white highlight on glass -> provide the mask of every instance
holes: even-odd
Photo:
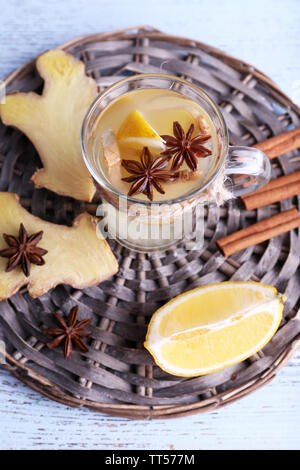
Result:
[[[6,353],[5,342],[0,340],[0,364],[5,364],[6,362]]]
[[[0,104],[5,104],[6,90],[6,86],[4,81],[0,80]]]

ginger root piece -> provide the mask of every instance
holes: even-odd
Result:
[[[193,171],[189,170],[181,170],[178,172],[179,178],[180,180],[185,181],[189,181],[198,179],[202,175],[202,171],[197,170]]]
[[[45,265],[31,264],[29,277],[25,276],[20,266],[9,272],[5,272],[7,259],[0,256],[0,301],[16,293],[22,286],[27,285],[28,292],[33,297],[38,297],[57,285],[63,283],[79,289],[96,285],[116,273],[118,269],[118,264],[108,244],[103,238],[101,232],[97,230],[97,219],[86,213],[80,214],[74,221],[72,227],[63,226],[44,221],[28,212],[20,205],[18,196],[12,193],[0,192],[0,251],[8,246],[2,236],[3,233],[18,235],[20,223],[23,223],[29,235],[42,230],[43,234],[40,245],[48,251],[44,256]]]
[[[95,192],[92,179],[83,161],[80,145],[80,137],[82,122],[89,106],[97,94],[96,82],[85,75],[84,63],[61,50],[50,50],[39,57],[36,62],[36,66],[39,73],[45,81],[42,97],[34,92],[24,93],[16,93],[6,96],[6,102],[0,105],[0,115],[4,124],[14,126],[24,133],[31,141],[39,153],[44,168],[36,171],[31,178],[36,187],[44,187],[62,195],[69,196],[80,200],[91,201]]]
[[[121,160],[122,161],[118,145],[115,135],[112,129],[108,129],[107,131],[102,134],[101,139],[102,143],[105,162],[107,167],[108,173],[110,180],[113,185],[118,187],[126,193],[128,188],[126,183],[122,181],[123,175],[121,164]]]
[[[200,116],[197,118],[197,122],[199,127],[200,132],[204,134],[208,133],[210,130],[209,124],[208,123],[204,116]]]
[[[121,165],[121,157],[116,138],[112,129],[108,129],[107,131],[103,133],[102,137],[101,137],[104,155],[104,157],[106,164],[109,169],[117,165]]]

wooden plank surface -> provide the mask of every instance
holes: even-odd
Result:
[[[212,0],[208,2],[201,0],[153,0],[149,2],[134,0],[88,0],[66,1],[53,0],[46,3],[39,0],[10,1],[0,0],[1,21],[0,36],[0,79],[36,55],[67,40],[79,35],[107,31],[142,24],[150,24],[168,33],[191,37],[212,45],[255,65],[267,74],[300,105],[300,2],[296,0],[279,1],[275,0],[230,1]],[[0,449],[200,449],[300,449],[300,372],[300,353],[298,353],[269,385],[233,404],[217,411],[179,419],[135,422],[124,419],[109,417],[84,409],[74,409],[52,402],[30,390],[6,372],[0,371]]]

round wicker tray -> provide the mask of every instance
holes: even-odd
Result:
[[[74,407],[85,406],[104,413],[132,418],[167,418],[215,409],[238,399],[270,381],[300,345],[300,305],[299,234],[294,231],[226,258],[216,249],[215,240],[248,224],[300,203],[299,197],[253,211],[242,211],[239,201],[231,202],[221,209],[206,208],[205,246],[202,251],[187,251],[180,245],[169,251],[146,255],[127,250],[114,242],[110,243],[120,265],[119,274],[98,286],[78,291],[62,284],[37,300],[30,298],[25,290],[0,303],[0,337],[6,344],[6,368],[27,385],[52,399]],[[61,48],[75,55],[86,63],[86,71],[96,79],[100,90],[126,76],[143,72],[162,72],[185,78],[200,86],[219,104],[229,127],[231,144],[250,145],[300,124],[300,109],[267,77],[253,67],[202,43],[180,37],[168,36],[148,26],[84,37],[66,43]],[[282,292],[287,292],[284,319],[277,333],[264,349],[248,360],[211,375],[189,379],[171,376],[159,369],[142,345],[149,317],[160,305],[181,292],[204,284],[225,280],[253,280],[275,285]],[[70,224],[74,216],[86,209],[94,215],[97,201],[87,204],[58,196],[47,190],[34,188],[30,181],[31,174],[41,165],[35,149],[21,133],[0,124],[0,190],[19,193],[23,206],[40,217],[58,223]],[[93,317],[92,338],[88,354],[74,352],[70,360],[65,360],[60,349],[51,351],[45,346],[42,332],[43,320],[51,311],[58,310],[67,313],[73,305],[78,305],[81,317]],[[42,81],[36,73],[33,60],[6,78],[7,91],[42,91]],[[277,159],[272,164],[273,177],[300,169],[300,156],[296,150]]]

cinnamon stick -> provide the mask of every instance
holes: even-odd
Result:
[[[253,146],[254,147],[259,149],[267,155],[269,159],[275,158],[283,154],[296,149],[300,147],[300,128],[297,128],[290,131],[287,131],[283,133],[268,139]]]
[[[231,234],[216,241],[218,247],[224,256],[229,256],[236,252],[256,244],[263,242],[276,236],[289,231],[300,226],[300,214],[296,208],[294,208],[258,222],[246,228]]]
[[[240,197],[242,200],[246,209],[250,210],[265,206],[296,195],[300,193],[300,171],[296,171],[296,172],[271,180],[267,185],[260,189],[252,193]]]

